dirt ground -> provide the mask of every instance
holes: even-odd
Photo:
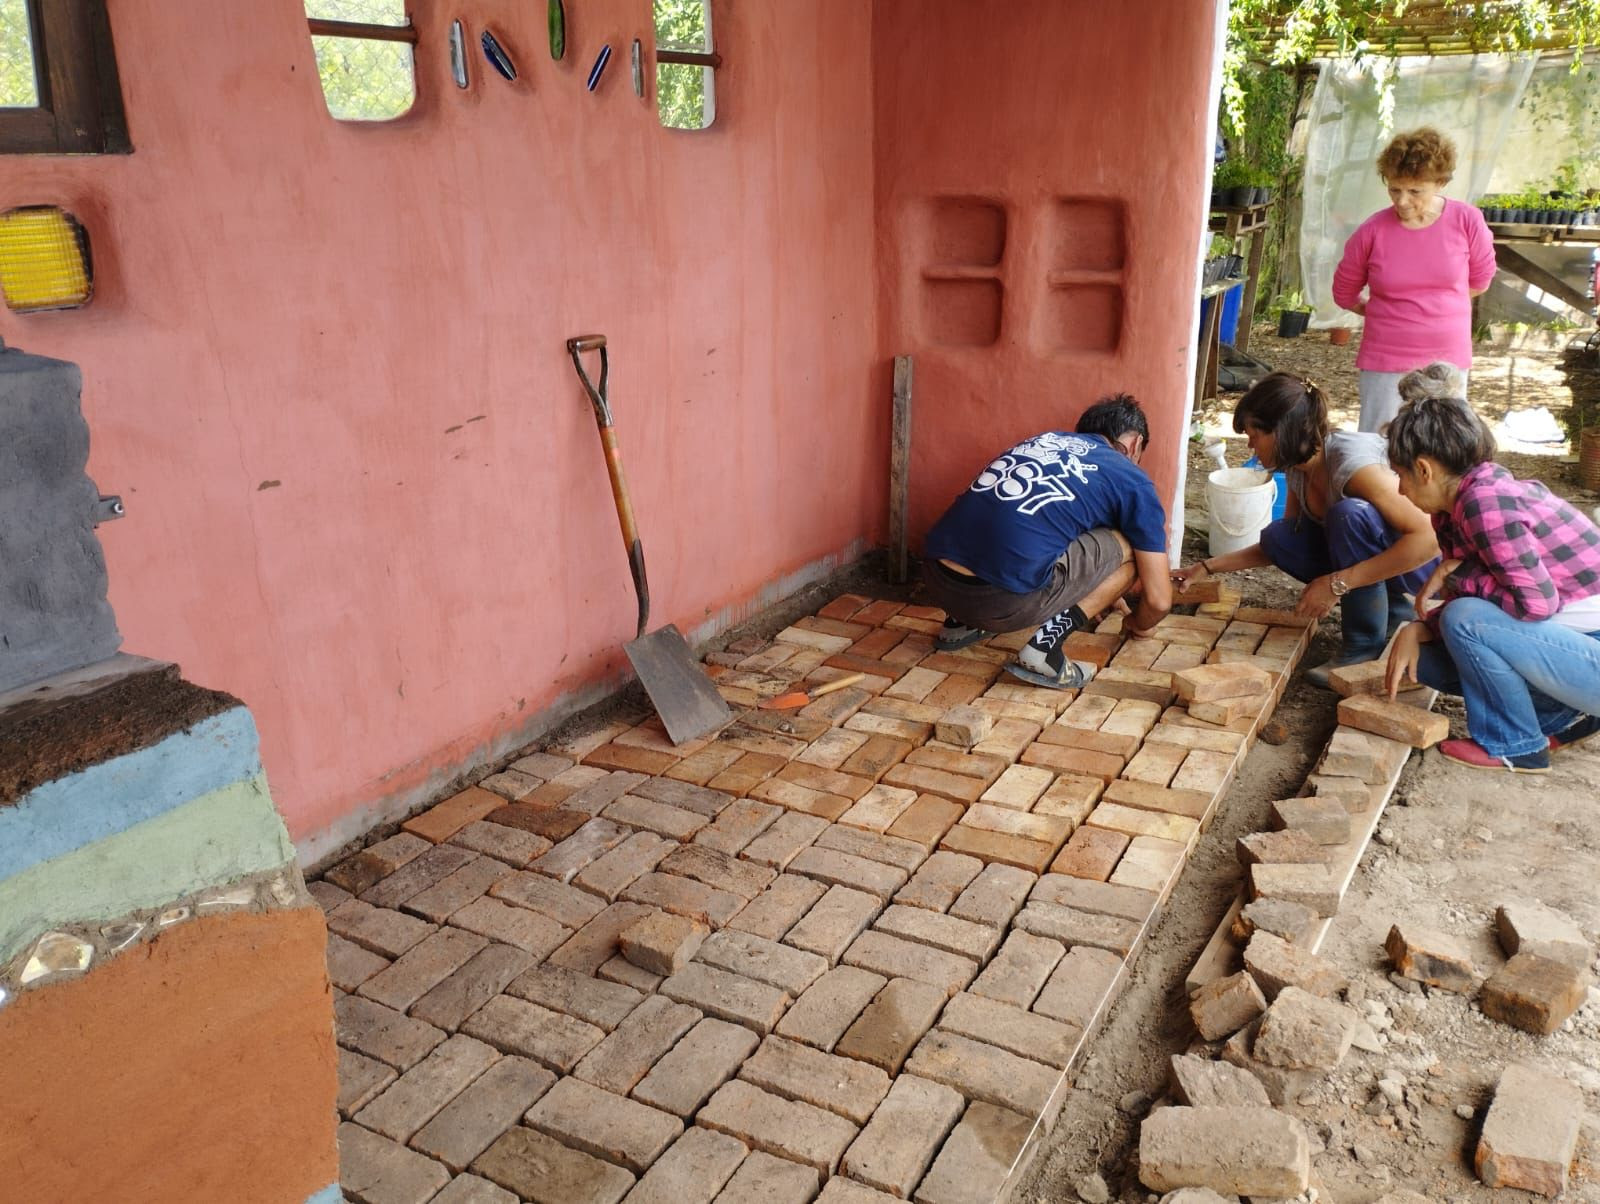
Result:
[[[1592,940],[1600,933],[1600,828],[1594,821],[1600,790],[1600,745],[1562,753],[1548,778],[1498,776],[1447,763],[1435,752],[1413,755],[1322,948],[1354,981],[1351,1002],[1380,1034],[1381,1053],[1352,1050],[1338,1072],[1288,1106],[1313,1132],[1313,1199],[1320,1204],[1370,1204],[1392,1189],[1407,1188],[1433,1201],[1468,1204],[1533,1196],[1482,1187],[1471,1171],[1472,1151],[1498,1075],[1511,1061],[1526,1060],[1563,1074],[1583,1089],[1588,1116],[1565,1201],[1600,1200],[1600,990],[1560,1033],[1540,1038],[1492,1022],[1462,995],[1403,988],[1389,978],[1381,944],[1392,922],[1403,920],[1453,933],[1466,942],[1485,975],[1505,961],[1492,932],[1496,906],[1536,899],[1571,916]],[[1240,887],[1242,875],[1233,851],[1237,836],[1264,828],[1270,801],[1296,795],[1334,727],[1334,697],[1299,678],[1276,713],[1292,735],[1282,746],[1257,742],[1213,828],[1203,836],[1119,1000],[1094,1044],[1051,1140],[1014,1198],[1021,1201],[1155,1201],[1137,1179],[1138,1124],[1168,1093],[1169,1056],[1200,1047],[1187,1013],[1184,979]],[[1572,402],[1557,349],[1479,349],[1473,396],[1492,422],[1509,409],[1545,405],[1559,421]],[[1310,373],[1337,405],[1336,424],[1354,426],[1354,346],[1331,348],[1323,335],[1282,341],[1266,333],[1251,349],[1276,367]],[[1517,475],[1536,476],[1589,509],[1600,497],[1581,489],[1563,455],[1508,451],[1500,457]],[[1274,569],[1236,575],[1249,601],[1266,605],[1292,605],[1299,586]],[[1203,508],[1206,461],[1192,444],[1189,506]],[[1303,664],[1317,664],[1332,651],[1333,627],[1325,622]],[[1392,1106],[1376,1088],[1379,1077],[1404,1079],[1404,1103]],[[1440,699],[1457,735],[1466,734],[1458,700]],[[1208,434],[1229,426],[1229,407],[1206,415]],[[1190,532],[1185,560],[1204,554],[1203,538]],[[1230,444],[1230,463],[1244,460],[1242,441]]]

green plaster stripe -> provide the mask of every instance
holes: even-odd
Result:
[[[31,868],[0,883],[0,962],[10,958],[40,932],[61,924],[110,920],[137,910],[161,906],[178,897],[284,865],[293,859],[294,851],[267,791],[263,774],[185,803],[133,828]]]
[[[249,710],[236,706],[150,746],[40,785],[13,805],[0,808],[0,881],[38,865],[136,826],[189,801],[262,773],[257,730]]]

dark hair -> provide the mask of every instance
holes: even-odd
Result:
[[[1396,387],[1402,403],[1426,397],[1465,397],[1466,383],[1463,373],[1454,365],[1440,360],[1407,373],[1399,379]]]
[[[1304,464],[1322,449],[1329,430],[1326,402],[1319,388],[1311,382],[1288,372],[1274,372],[1265,377],[1243,395],[1234,412],[1233,429],[1243,434],[1247,423],[1275,435],[1277,449],[1273,468],[1286,469]]]
[[[1422,455],[1434,459],[1451,476],[1460,476],[1480,464],[1493,459],[1496,451],[1495,441],[1488,427],[1464,399],[1449,397],[1422,397],[1405,403],[1387,426],[1388,453],[1391,466],[1410,471]]]
[[[1077,434],[1101,435],[1112,443],[1127,433],[1137,434],[1146,444],[1149,440],[1149,429],[1147,419],[1138,401],[1128,393],[1118,393],[1101,399],[1083,412],[1076,425]]]
[[[1380,154],[1376,162],[1378,173],[1386,181],[1415,179],[1443,184],[1451,180],[1456,164],[1456,149],[1452,140],[1432,127],[1422,127],[1416,130],[1397,134]]]

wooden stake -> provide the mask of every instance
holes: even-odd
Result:
[[[911,356],[897,356],[894,363],[889,506],[890,548],[889,576],[892,583],[901,584],[908,579],[908,506],[913,364]]]

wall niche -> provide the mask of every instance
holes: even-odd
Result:
[[[1056,197],[1048,206],[1044,241],[1047,291],[1035,325],[1041,347],[1048,354],[1113,354],[1119,348],[1124,317],[1124,277],[1127,259],[1126,209],[1120,198]]]
[[[999,340],[1004,289],[1000,276],[1007,244],[1008,216],[1005,207],[996,200],[967,196],[935,196],[918,204],[915,218],[916,260],[920,265],[918,284],[921,335],[932,344],[949,347],[986,347]]]

